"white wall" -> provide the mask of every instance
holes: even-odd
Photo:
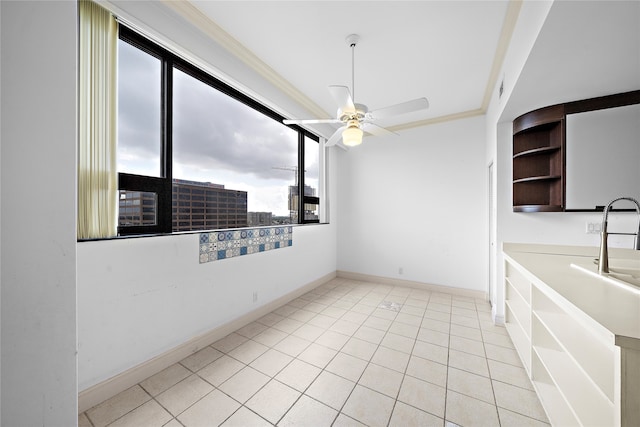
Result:
[[[498,126],[498,166],[500,171],[498,186],[499,201],[498,206],[499,229],[500,241],[507,242],[591,246],[600,246],[600,234],[586,234],[586,222],[601,224],[602,219],[602,213],[596,212],[561,212],[517,213],[513,212],[511,192],[512,184],[512,123],[503,123]],[[609,214],[609,231],[632,232],[637,231],[637,214],[628,212],[616,213]],[[609,247],[632,247],[634,237],[612,235],[609,239]],[[622,201],[620,205],[616,207],[623,207]]]
[[[566,205],[568,209],[578,209],[593,208],[596,204],[603,205],[612,200],[623,195],[640,200],[640,104],[619,107],[567,115],[565,122],[566,136]]]
[[[1,181],[2,185],[1,242],[1,262],[2,418],[0,422],[3,426],[71,426],[77,424],[76,323],[76,252],[76,86],[77,2],[4,2],[0,2],[2,42],[1,107]]]
[[[489,258],[491,273],[491,280],[490,284],[493,304],[492,311],[495,320],[501,323],[503,314],[503,287],[501,283],[502,266],[503,262],[501,252],[502,241],[498,240],[498,236],[501,225],[498,215],[498,207],[505,203],[502,199],[511,193],[511,188],[505,190],[503,183],[505,179],[510,183],[511,179],[498,163],[498,127],[501,116],[510,99],[517,82],[531,50],[553,2],[548,0],[537,2],[523,2],[519,14],[499,75],[503,84],[503,94],[499,98],[497,88],[493,94],[486,115],[486,163],[494,165],[492,178],[493,188],[487,189],[493,193],[491,210],[493,211],[492,225],[491,229],[492,233],[489,237],[491,244]]]
[[[1,197],[2,179],[1,172],[0,174],[0,241],[1,243],[2,229],[1,225],[2,223],[2,201]],[[1,340],[1,324],[0,326],[0,385],[2,384],[1,375],[1,359],[2,351]],[[2,276],[0,273],[0,318],[1,320],[1,302]],[[2,401],[1,386],[0,387],[0,424],[2,419],[2,413],[1,409],[2,405]],[[0,134],[0,166],[2,163],[2,150],[1,146],[2,140],[1,131]],[[0,242],[0,272],[2,271],[2,246]],[[0,57],[0,82],[2,81],[2,67],[1,65],[2,61]],[[0,105],[0,130],[2,123],[2,109]],[[0,5],[0,24],[2,21],[2,8]],[[2,44],[2,33],[0,30],[0,51]],[[0,84],[0,99],[2,99],[2,85]]]
[[[494,317],[500,322],[504,314],[502,243],[509,242],[599,246],[600,235],[585,233],[587,222],[600,223],[602,215],[597,213],[514,213],[512,209],[512,122],[515,117],[540,107],[640,88],[640,51],[637,46],[640,42],[640,4],[632,2],[525,2],[502,70],[505,80],[505,94],[500,101],[494,96],[487,114],[487,157],[496,163],[496,212],[495,281],[492,285],[497,295],[497,303],[494,309]],[[610,216],[610,230],[632,231],[637,224],[633,214],[617,213]],[[610,246],[631,247],[630,238],[612,236],[609,241]],[[608,64],[606,74],[599,71],[603,61]]]
[[[2,180],[2,175],[0,172],[0,241],[1,243],[2,229],[2,200],[1,196]],[[1,322],[0,323],[0,385],[2,384],[1,375],[1,357],[2,353],[1,338]],[[2,136],[0,131],[0,166],[2,163]],[[0,321],[1,319],[1,301],[2,277],[1,273],[0,274]],[[1,413],[2,402],[1,385],[0,388],[0,424],[2,419],[2,411]],[[0,271],[2,271],[2,245],[0,242]],[[2,61],[0,57],[0,82],[2,82],[2,67],[1,65]],[[2,109],[0,104],[0,130],[2,123]],[[0,51],[2,46],[2,31],[0,31]],[[2,8],[0,4],[0,24],[2,21]],[[2,99],[2,84],[0,84],[0,99]]]
[[[292,247],[203,264],[198,263],[198,234],[192,234],[78,243],[78,383],[81,391],[165,352],[320,278],[336,271],[336,228],[334,224],[294,227]],[[115,0],[102,3],[123,18],[139,27],[156,41],[194,61],[200,66],[239,89],[261,99],[269,99],[291,110],[299,108],[269,82],[203,34],[190,26],[159,2],[128,2]],[[328,152],[329,182],[335,182],[335,153]],[[258,302],[253,304],[253,291],[258,291]],[[328,217],[336,218],[334,207]]]
[[[239,317],[298,288],[335,271],[335,225],[294,226],[292,247],[201,264],[198,260],[199,234],[190,234],[78,243],[78,290],[79,390],[85,389],[163,353],[193,338]],[[253,291],[258,292],[258,303],[252,303]]]
[[[338,270],[480,291],[488,291],[486,244],[486,165],[484,161],[484,116],[471,118],[403,131],[397,139],[374,138],[366,139],[361,146],[339,155],[338,208]]]

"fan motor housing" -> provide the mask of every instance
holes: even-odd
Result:
[[[363,120],[368,112],[368,109],[366,105],[362,104],[354,103],[355,111],[348,110],[344,112],[342,109],[338,109],[338,119],[345,123],[351,120],[355,120],[359,121]]]

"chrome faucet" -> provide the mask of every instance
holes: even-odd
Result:
[[[621,197],[615,199],[608,203],[604,210],[601,232],[601,241],[598,265],[599,265],[598,270],[599,274],[609,273],[608,252],[608,245],[607,240],[609,234],[624,235],[635,235],[635,250],[640,250],[640,204],[636,199],[629,197]],[[639,218],[638,229],[638,233],[607,233],[607,226],[609,211],[614,203],[621,200],[625,200],[633,202],[636,206],[635,208]]]

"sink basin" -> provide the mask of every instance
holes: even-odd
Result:
[[[613,284],[630,290],[636,293],[640,293],[640,259],[609,258],[609,273],[601,274],[598,273],[598,259],[594,259],[591,263],[587,261],[578,263],[572,263],[571,266],[576,269],[596,278],[607,281]]]

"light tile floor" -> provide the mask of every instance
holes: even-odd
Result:
[[[361,282],[337,278],[323,285],[110,399],[79,415],[79,426],[168,426],[354,426],[548,426],[545,414],[504,328],[493,325],[487,301],[404,287]]]

